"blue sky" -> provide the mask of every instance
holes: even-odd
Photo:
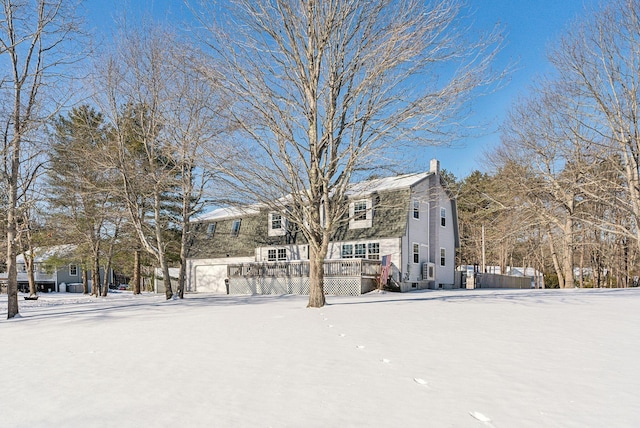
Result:
[[[481,31],[490,29],[496,24],[502,25],[506,33],[507,43],[499,58],[498,66],[515,63],[515,67],[506,86],[498,91],[480,99],[474,104],[475,119],[492,123],[484,135],[455,142],[453,146],[425,148],[417,159],[414,169],[427,170],[431,158],[439,158],[442,167],[452,172],[460,179],[476,169],[483,171],[487,170],[486,153],[500,141],[497,129],[509,108],[519,94],[525,94],[535,77],[550,70],[546,57],[548,47],[556,42],[572,21],[584,15],[586,9],[591,10],[598,5],[599,0],[467,0],[468,5],[474,12],[475,29]],[[152,16],[157,20],[178,24],[189,17],[182,0],[86,0],[85,5],[89,26],[108,37],[114,18],[126,11],[127,17]]]

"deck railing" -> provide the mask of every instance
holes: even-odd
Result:
[[[235,277],[309,277],[309,261],[291,261],[289,262],[257,262],[228,265],[228,275],[230,278]],[[380,274],[380,261],[376,260],[358,259],[340,259],[338,260],[326,260],[324,263],[324,273],[325,277],[374,277]]]

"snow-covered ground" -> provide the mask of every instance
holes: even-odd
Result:
[[[121,292],[102,298],[65,294],[42,294],[38,301],[19,300],[21,317],[5,321],[7,296],[0,296],[0,361],[1,373],[0,426],[7,427],[482,427],[640,427],[640,289],[617,290],[468,290],[415,292],[406,294],[374,293],[357,297],[328,297],[328,307],[306,310],[306,296],[235,296],[189,295],[183,300],[166,301],[160,296]]]

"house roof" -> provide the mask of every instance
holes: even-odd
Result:
[[[237,217],[242,217],[242,216],[258,214],[259,213],[259,209],[257,205],[251,205],[253,206],[241,207],[227,207],[219,208],[204,214],[195,217],[193,221],[209,221]]]
[[[34,248],[35,257],[34,260],[37,263],[41,263],[46,261],[50,258],[54,256],[66,257],[73,253],[76,250],[77,246],[72,244],[65,244],[63,245],[52,246],[46,247],[40,247]],[[21,253],[16,256],[16,263],[24,263],[24,254]]]
[[[394,190],[408,188],[418,183],[431,175],[433,172],[422,172],[424,173],[407,174],[364,181],[352,184],[345,194],[349,197],[368,194],[386,190]],[[197,222],[218,220],[244,216],[258,214],[260,210],[260,205],[255,204],[250,206],[240,207],[227,207],[219,208],[204,214],[194,217],[193,221]]]
[[[433,172],[423,172],[421,173],[409,174],[370,180],[354,183],[347,192],[347,196],[352,196],[366,194],[381,191],[408,188],[418,183],[431,175]]]

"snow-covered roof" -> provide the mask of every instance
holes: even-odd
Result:
[[[54,256],[62,257],[66,257],[73,253],[76,250],[77,246],[72,244],[65,244],[61,245],[52,246],[44,247],[38,247],[34,249],[35,256],[34,261],[37,263],[41,263],[46,261],[50,258]],[[16,263],[24,263],[24,255],[21,253],[16,256]]]
[[[408,188],[416,184],[432,174],[431,172],[423,172],[421,173],[409,174],[363,181],[352,185],[347,192],[347,196],[366,194],[386,190],[394,190]]]
[[[385,190],[392,190],[408,188],[416,184],[432,174],[431,172],[423,172],[376,179],[364,181],[352,184],[345,194],[349,197],[368,194]],[[192,219],[196,222],[218,220],[257,214],[261,205],[255,204],[254,205],[242,207],[227,207],[219,208],[207,213],[199,215]]]
[[[195,221],[208,221],[221,219],[226,218],[239,217],[249,215],[258,214],[259,210],[257,205],[253,205],[246,207],[227,207],[219,208],[207,213],[198,216],[193,219]]]

